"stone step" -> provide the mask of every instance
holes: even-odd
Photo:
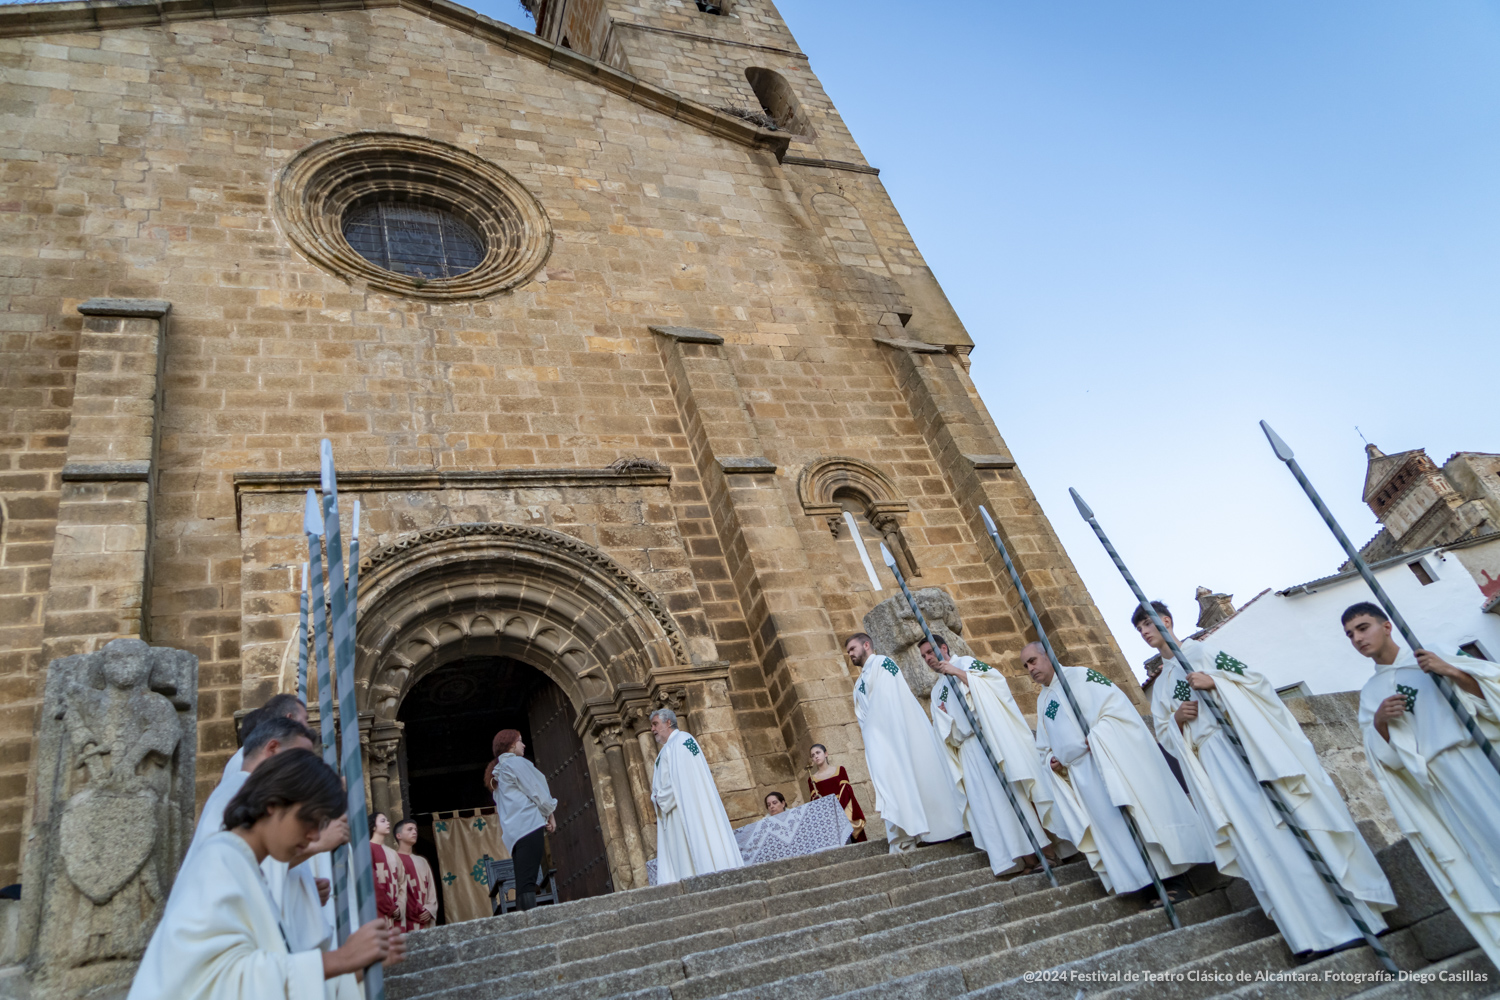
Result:
[[[1279,995],[1291,993],[1303,998],[1305,986],[1344,987],[1342,992],[1330,991],[1327,996],[1350,996],[1361,988],[1357,977],[1383,971],[1372,949],[1362,947],[1307,961],[1295,957],[1279,933],[1226,949],[1165,970],[1160,977],[1149,982],[1088,993],[1089,1000],[1131,1000],[1149,995],[1153,1000],[1204,1000],[1236,989],[1238,975],[1281,974],[1286,978],[1261,983],[1277,988]],[[1415,969],[1427,964],[1413,935],[1406,930],[1386,934],[1381,941],[1401,969]],[[1355,981],[1345,984],[1345,976]]]
[[[1113,923],[1080,930],[1053,940],[1040,941],[962,964],[969,991],[964,1000],[1074,1000],[1078,991],[1107,989],[1113,984],[1099,979],[1118,974],[1156,972],[1226,948],[1276,934],[1275,926],[1257,909],[1231,912],[1223,891],[1186,901],[1176,908],[1184,928],[1171,930],[1160,910],[1143,911]],[[1050,975],[1045,981],[1026,982],[1025,974],[1045,971]]]
[[[970,857],[956,856],[830,886],[756,900],[770,911],[782,900],[796,898],[803,908],[753,921],[723,919],[743,913],[746,904],[698,913],[671,923],[690,920],[692,933],[674,937],[658,926],[643,925],[626,931],[610,931],[588,938],[536,947],[519,952],[483,954],[470,960],[425,969],[411,993],[405,985],[391,989],[393,998],[471,996],[474,985],[484,983],[483,996],[499,997],[585,979],[610,979],[637,966],[651,966],[678,957],[687,975],[703,975],[766,960],[768,955],[789,955],[852,939],[874,931],[888,932],[905,924],[944,916],[965,921],[957,911],[966,902],[971,910],[1000,900],[1029,900],[1016,913],[1034,913],[1095,899],[1102,891],[1083,865],[1059,871],[1068,893],[1048,901],[1049,888],[1043,876],[1029,876],[997,882],[986,863],[975,869]],[[887,892],[821,906],[811,904],[850,891],[850,884],[878,882],[899,875],[906,879]],[[589,952],[597,957],[571,961],[557,961],[563,954]],[[659,978],[661,971],[651,967],[642,973],[648,980]],[[900,857],[920,863],[922,852]],[[932,898],[933,886],[951,891]],[[489,938],[464,944],[464,948],[487,943]],[[968,869],[944,876],[954,868]],[[896,904],[910,897],[916,902]]]
[[[1414,975],[1433,978],[1419,982],[1414,979],[1383,983],[1353,995],[1359,1000],[1403,1000],[1414,997],[1424,1000],[1490,1000],[1500,996],[1500,974],[1481,949],[1475,948],[1416,970]]]
[[[1339,952],[1309,961],[1293,962],[1283,967],[1243,967],[1239,970],[1253,976],[1262,972],[1284,978],[1253,981],[1230,992],[1221,988],[1212,994],[1215,1000],[1271,1000],[1292,995],[1301,1000],[1345,1000],[1370,986],[1370,977],[1383,973],[1383,968],[1368,946]],[[1380,941],[1401,969],[1411,971],[1420,969],[1428,964],[1414,933],[1409,928],[1382,934]]]
[[[781,969],[746,967],[702,982],[691,978],[673,987],[674,1000],[703,1000],[716,995],[706,991],[723,985],[720,1000],[749,1000],[761,997],[829,998],[861,990],[860,996],[907,997],[904,978],[980,956],[992,958],[1008,949],[1076,939],[1096,933],[1100,927],[1125,923],[1139,916],[1135,902],[1112,896],[1038,915],[1028,914],[1012,919],[1001,904],[965,912],[978,927],[961,934],[964,925],[932,920],[884,934],[873,934],[839,950],[805,952],[794,962],[776,963]],[[1222,893],[1185,903],[1184,920],[1209,919],[1227,908]]]

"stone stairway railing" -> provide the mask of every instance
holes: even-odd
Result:
[[[1380,853],[1403,905],[1390,915],[1386,945],[1403,969],[1434,975],[1434,982],[1375,984],[1369,976],[1381,970],[1367,947],[1302,962],[1293,957],[1242,881],[1225,879],[1205,866],[1190,876],[1199,895],[1178,907],[1184,929],[1171,932],[1163,914],[1106,893],[1084,863],[1061,866],[1055,890],[1039,875],[997,880],[967,840],[892,856],[883,841],[520,913],[437,928],[412,936],[408,961],[387,975],[390,1000],[625,1000],[950,1000],[1074,1000],[1080,989],[1092,1000],[1190,1000],[1211,997],[1420,997],[1438,1000],[1500,996],[1496,972],[1445,908],[1404,843]]]

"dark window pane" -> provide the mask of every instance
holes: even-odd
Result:
[[[372,263],[391,271],[428,280],[456,277],[478,267],[485,255],[484,244],[478,233],[457,216],[443,210],[401,202],[389,202],[363,206],[347,213],[343,225],[344,236],[354,250]]]

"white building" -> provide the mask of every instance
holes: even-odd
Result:
[[[1203,632],[1267,677],[1279,690],[1301,684],[1312,694],[1359,690],[1371,675],[1370,663],[1350,646],[1339,621],[1343,610],[1354,603],[1375,599],[1358,572],[1352,570],[1277,591],[1265,591],[1228,618]],[[1481,537],[1398,555],[1374,564],[1376,577],[1423,645],[1440,654],[1464,653],[1500,662],[1500,532]]]

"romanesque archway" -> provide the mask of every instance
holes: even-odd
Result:
[[[421,699],[434,700],[427,679],[481,677],[485,670],[505,668],[512,677],[536,676],[493,695],[516,700],[512,712],[551,689],[582,758],[577,769],[592,792],[596,814],[574,801],[569,812],[600,828],[608,856],[611,886],[623,888],[643,883],[648,844],[640,823],[649,797],[649,778],[633,742],[621,732],[658,697],[652,673],[687,662],[678,627],[654,594],[608,556],[577,540],[550,530],[500,524],[463,524],[429,530],[404,538],[362,560],[356,674],[362,728],[368,731],[371,794],[375,806],[399,815],[413,798],[401,779],[403,704],[421,687]],[[472,721],[481,730],[495,719]]]

